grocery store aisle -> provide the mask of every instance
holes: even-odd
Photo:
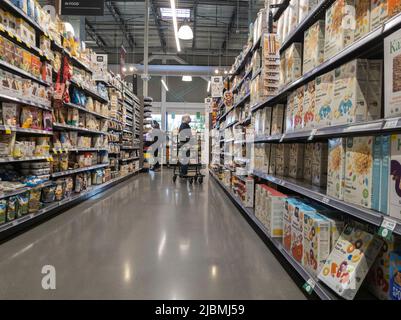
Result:
[[[201,186],[188,186],[184,183],[172,184],[171,172],[167,170],[162,173],[139,175],[89,200],[1,245],[0,250],[0,299],[20,298],[97,299],[305,299],[303,294],[215,182],[210,178]],[[43,290],[41,285],[42,277],[41,270],[44,265],[53,265],[56,271],[56,290]]]

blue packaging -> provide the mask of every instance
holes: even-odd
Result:
[[[381,186],[380,197],[381,195],[380,204],[380,211],[384,214],[388,215],[388,182],[390,171],[390,164],[391,148],[391,144],[390,135],[383,135],[382,138],[382,158],[381,181]]]
[[[401,253],[399,252],[391,252],[390,255],[390,289],[389,296],[390,300],[395,300],[400,301],[401,299]]]
[[[372,209],[378,211],[380,210],[380,198],[381,200],[380,192],[382,183],[381,183],[382,153],[382,138],[383,137],[379,136],[374,137],[373,152],[373,171],[372,178],[374,182],[372,188],[372,195],[371,193],[372,201]]]

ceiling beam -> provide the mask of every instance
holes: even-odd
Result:
[[[105,41],[96,31],[92,24],[85,18],[85,21],[86,31],[88,34],[96,43],[100,48],[104,48],[108,46],[107,45]]]
[[[167,43],[163,33],[161,23],[160,24],[161,18],[155,5],[154,0],[150,0],[150,6],[154,19],[155,24],[157,28],[158,33],[160,40],[161,46],[164,52],[167,50]]]
[[[197,28],[197,12],[199,0],[195,0],[193,7],[193,39],[192,48],[195,49],[196,47]]]
[[[236,19],[238,12],[238,6],[235,6],[234,10],[233,11],[232,15],[230,19],[230,22],[227,28],[226,35],[225,39],[222,45],[222,50],[225,50],[227,47],[227,43],[229,39],[231,31],[234,27]]]
[[[106,6],[110,12],[113,17],[119,25],[120,29],[123,33],[129,45],[129,47],[136,47],[136,44],[134,39],[131,33],[130,32],[125,20],[123,19],[120,11],[115,4],[111,1],[106,1]]]

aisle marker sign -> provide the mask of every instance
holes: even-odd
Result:
[[[303,289],[310,295],[312,294],[316,285],[316,283],[313,279],[309,279],[303,286]]]
[[[379,233],[380,236],[388,240],[390,240],[392,236],[392,234],[396,227],[397,223],[394,221],[388,218],[384,217],[380,228],[378,233]]]

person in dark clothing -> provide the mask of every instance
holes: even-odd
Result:
[[[160,126],[158,122],[155,120],[153,120],[152,123],[152,128],[160,130]],[[155,171],[159,169],[160,167],[160,163],[157,161],[153,166],[151,169],[151,170]],[[159,157],[158,156],[158,148],[155,149],[154,154],[155,158]],[[153,142],[154,143],[156,143],[158,141],[158,137],[155,136]]]
[[[191,128],[189,124],[191,123],[191,117],[187,114],[182,117],[182,122],[179,129],[179,134],[184,130],[188,130],[189,136],[187,134],[187,138],[183,141],[179,138],[179,146],[177,147],[181,148],[185,143],[189,142],[192,134],[191,132]],[[181,164],[180,167],[180,176],[182,177],[187,175],[188,173],[188,164]],[[186,155],[189,159],[190,155],[190,150],[187,150]]]

